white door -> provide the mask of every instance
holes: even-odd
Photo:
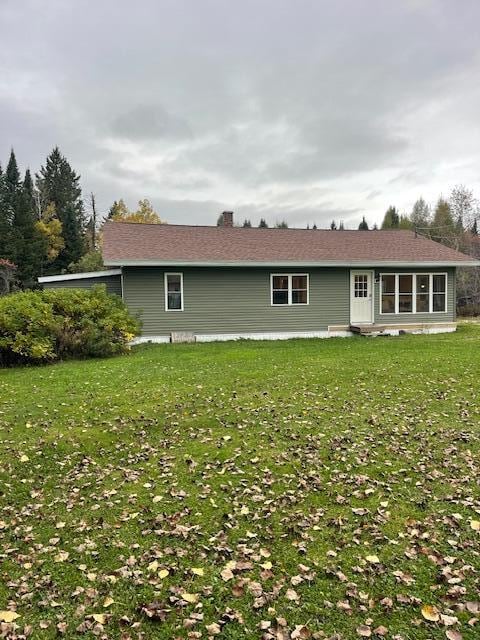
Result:
[[[364,324],[373,323],[373,279],[371,271],[362,271],[351,271],[350,300],[350,322],[353,324],[357,323]]]

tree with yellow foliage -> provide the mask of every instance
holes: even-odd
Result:
[[[161,224],[162,222],[159,215],[154,210],[149,200],[146,198],[138,202],[138,207],[136,211],[130,211],[123,200],[115,201],[110,209],[107,219],[119,222],[139,223],[148,224]]]
[[[62,224],[57,216],[55,204],[51,201],[42,212],[39,219],[35,225],[37,230],[43,239],[45,244],[45,254],[47,263],[55,260],[65,245],[62,233]]]

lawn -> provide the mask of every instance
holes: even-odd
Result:
[[[463,326],[453,335],[143,346],[124,357],[0,371],[0,620],[0,637],[65,638],[312,638],[471,639],[479,637],[480,505],[480,326]]]

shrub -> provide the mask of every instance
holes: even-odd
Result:
[[[128,350],[128,343],[139,331],[139,324],[130,314],[121,299],[114,295],[108,295],[103,284],[89,290],[73,289],[49,289],[42,291],[31,291],[11,294],[0,298],[0,364],[38,363],[77,357],[101,357],[122,353]]]

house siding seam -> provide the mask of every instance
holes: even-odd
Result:
[[[306,305],[272,306],[270,295],[270,269],[254,268],[247,270],[231,268],[191,268],[175,269],[184,273],[184,311],[174,313],[165,311],[164,292],[164,272],[173,270],[151,267],[128,267],[123,270],[124,300],[133,313],[138,313],[143,323],[142,336],[160,336],[175,331],[193,332],[197,334],[232,334],[247,333],[327,331],[329,325],[338,324],[349,325],[349,270],[340,268],[324,269],[310,269],[310,303]],[[305,273],[305,269],[275,269],[277,273]]]
[[[110,276],[106,276],[95,278],[83,278],[68,280],[61,280],[50,282],[46,282],[42,284],[43,288],[48,289],[68,288],[87,289],[99,284],[105,284],[108,293],[113,294],[122,295],[121,282],[121,275],[114,275]]]

